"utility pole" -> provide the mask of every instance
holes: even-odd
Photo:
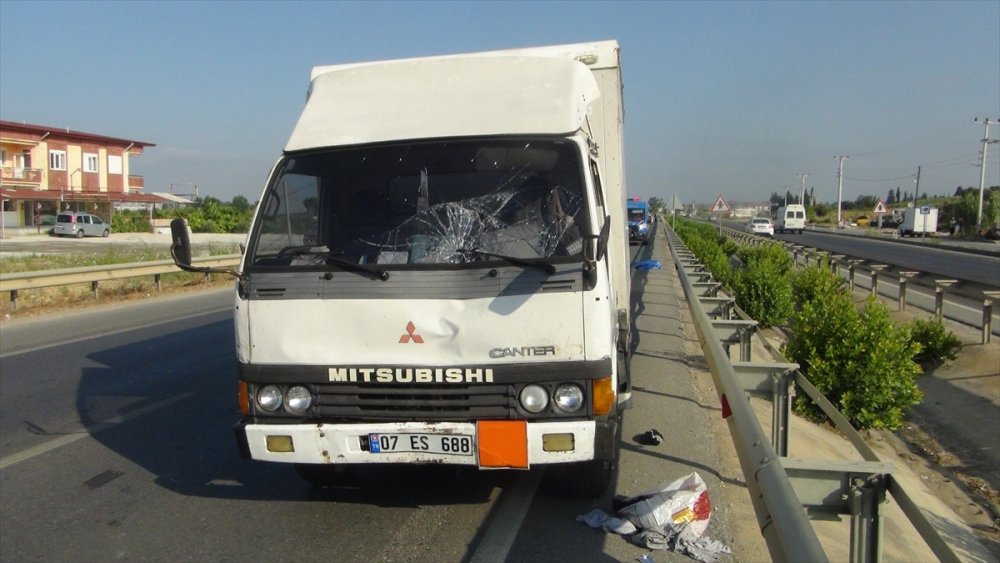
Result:
[[[804,194],[804,190],[805,178],[809,177],[809,173],[800,173],[799,175],[801,179],[800,198],[799,203],[805,206]]]
[[[914,181],[916,185],[913,200],[913,204],[915,208],[917,203],[918,198],[920,178],[921,174],[921,166],[918,166],[918,170]]]
[[[990,142],[989,137],[989,125],[998,123],[998,121],[992,121],[987,117],[983,121],[985,128],[983,142],[980,185],[979,192],[978,209],[976,217],[976,234],[982,232],[982,215],[984,195],[987,158],[987,149]],[[979,122],[979,118],[975,118],[973,122]]]
[[[841,156],[834,156],[839,160],[837,176],[838,178],[838,189],[837,212],[837,228],[843,228],[841,209],[842,205],[843,166],[844,162],[850,156],[843,155]]]

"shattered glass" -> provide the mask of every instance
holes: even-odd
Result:
[[[529,260],[579,256],[582,251],[586,217],[581,185],[582,158],[575,144],[564,140],[522,141],[479,140],[336,150],[285,159],[260,205],[260,216],[250,247],[255,265],[319,266],[334,260],[359,264],[400,265],[465,264],[495,260],[498,256]]]

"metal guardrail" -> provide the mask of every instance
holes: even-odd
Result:
[[[944,318],[979,329],[981,333],[981,343],[985,344],[991,341],[993,334],[1000,334],[1000,322],[994,323],[995,312],[1000,304],[1000,290],[978,290],[969,291],[956,286],[958,280],[935,277],[930,280],[933,285],[924,283],[919,286],[930,292],[926,295],[913,291],[908,293],[907,288],[917,284],[921,272],[911,271],[898,271],[893,273],[895,287],[887,279],[890,274],[882,275],[888,265],[875,263],[868,260],[835,253],[787,241],[780,241],[755,235],[728,227],[722,227],[723,233],[744,245],[773,244],[782,244],[792,257],[794,264],[808,266],[814,259],[817,266],[825,264],[847,281],[852,290],[857,286],[858,274],[866,271],[868,279],[868,288],[873,296],[896,300],[900,311],[912,306],[934,314],[939,320]],[[946,300],[946,294],[982,302],[981,315],[961,315],[961,305]]]
[[[147,276],[153,276],[157,290],[161,290],[161,275],[182,272],[175,264],[173,260],[158,261],[58,269],[41,271],[0,274],[0,292],[9,292],[12,308],[16,310],[18,291],[66,285],[89,283],[96,299],[98,295],[100,282]],[[200,267],[230,267],[238,265],[241,255],[232,254],[197,258],[193,260],[193,265]]]
[[[899,481],[893,478],[894,465],[882,461],[847,420],[798,370],[798,364],[785,362],[765,363],[751,361],[750,336],[757,326],[735,303],[734,298],[719,294],[721,286],[668,226],[663,225],[698,334],[718,392],[762,534],[775,561],[829,561],[804,510],[851,516],[850,555],[852,562],[881,562],[883,504],[889,494],[940,561],[956,562],[961,560],[915,503]],[[863,461],[804,460],[787,457],[790,408],[789,388],[795,382],[828,416],[859,453]],[[750,404],[749,396],[765,397],[772,401],[772,427],[769,439]],[[731,361],[729,347],[739,345],[739,361]]]

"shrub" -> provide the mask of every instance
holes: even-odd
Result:
[[[844,292],[830,292],[824,289],[816,294],[813,299],[803,302],[799,311],[793,315],[792,328],[793,335],[785,347],[786,356],[799,363],[803,373],[837,408],[855,427],[861,429],[882,428],[894,430],[900,426],[906,409],[920,402],[922,395],[914,379],[921,369],[914,359],[921,346],[913,341],[908,327],[895,327],[885,306],[870,298],[860,313],[854,308],[850,295]],[[823,413],[801,392],[795,402],[796,411],[808,417],[821,418]]]
[[[921,351],[913,358],[918,362],[924,364],[928,363],[932,364],[955,359],[962,346],[961,341],[951,332],[946,330],[942,323],[936,319],[916,319],[910,328],[913,340],[921,346]]]
[[[804,303],[819,298],[826,298],[840,292],[846,291],[846,281],[826,268],[815,266],[795,271],[791,276],[791,288],[793,300],[798,309]]]
[[[739,252],[739,256],[746,267],[733,273],[733,287],[737,303],[751,317],[756,320],[764,327],[786,324],[792,311],[792,294],[789,273],[792,266],[791,260],[786,251],[778,245],[769,244],[764,246],[744,247]]]

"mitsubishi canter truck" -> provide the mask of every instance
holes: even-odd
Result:
[[[604,42],[319,67],[313,70],[306,104],[263,191],[236,276],[235,321],[241,419],[235,430],[242,454],[255,460],[294,464],[303,478],[320,484],[336,478],[331,469],[370,464],[449,464],[516,471],[558,463],[577,492],[595,496],[608,487],[616,460],[621,410],[628,405],[629,267],[622,146],[623,107],[618,43]],[[173,253],[180,267],[192,270],[188,235],[182,220],[173,221]]]

